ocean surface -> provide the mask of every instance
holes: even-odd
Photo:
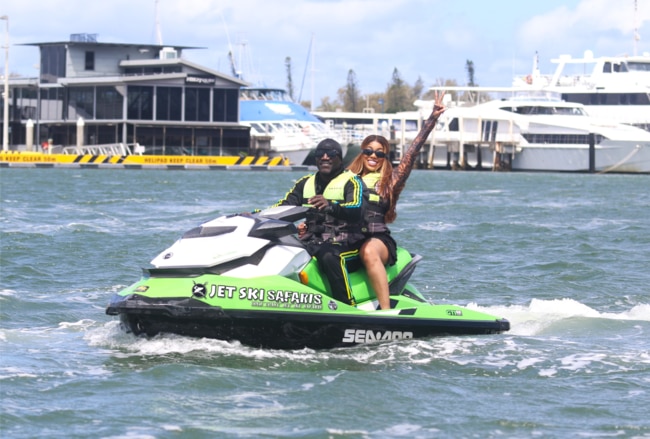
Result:
[[[511,320],[512,330],[501,335],[448,337],[388,342],[342,349],[281,351],[255,349],[232,342],[165,335],[146,340],[122,332],[116,319],[104,314],[109,297],[140,278],[141,268],[185,231],[215,216],[265,207],[279,199],[303,173],[287,171],[208,171],[29,169],[0,168],[1,198],[0,369],[0,438],[496,438],[650,438],[650,176],[633,175],[597,175],[414,171],[399,202],[397,222],[391,227],[399,244],[424,257],[411,280],[430,301],[477,308]]]

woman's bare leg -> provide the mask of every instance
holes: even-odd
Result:
[[[390,309],[390,303],[388,281],[385,266],[388,260],[389,254],[387,248],[381,240],[371,238],[364,243],[360,250],[360,257],[367,271],[370,283],[376,295],[381,309]]]

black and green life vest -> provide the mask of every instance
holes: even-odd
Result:
[[[362,223],[351,225],[346,221],[335,217],[328,212],[314,210],[310,210],[307,215],[306,221],[308,227],[307,232],[313,236],[309,240],[327,242],[348,242],[362,239],[361,233]],[[345,202],[345,185],[355,176],[351,171],[345,170],[330,181],[323,190],[322,195],[329,201],[333,203],[340,203]],[[306,200],[316,195],[316,174],[308,177],[303,187],[303,199]]]
[[[377,190],[377,185],[380,179],[381,175],[379,172],[370,172],[362,177],[363,182],[367,187],[369,191],[369,201],[364,214],[364,219],[366,223],[366,227],[369,233],[376,233],[389,231],[385,221],[385,215],[389,207],[389,203],[388,200],[382,199]]]

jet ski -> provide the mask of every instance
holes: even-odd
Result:
[[[236,214],[218,217],[186,232],[176,242],[153,259],[150,268],[144,268],[141,279],[113,296],[106,310],[107,315],[119,316],[123,329],[137,335],[153,336],[162,333],[236,341],[249,346],[276,349],[325,349],[357,345],[363,343],[453,335],[497,334],[511,329],[508,320],[455,305],[429,303],[408,280],[421,257],[399,247],[396,264],[387,268],[390,290],[391,310],[380,310],[363,266],[348,274],[356,304],[350,305],[333,298],[327,279],[320,273],[317,262],[297,236],[296,222],[304,218],[309,207],[295,206],[273,207],[255,214]]]

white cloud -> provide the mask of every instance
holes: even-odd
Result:
[[[517,0],[474,1],[404,0],[158,0],[159,20],[164,44],[206,47],[202,50],[187,50],[183,56],[206,67],[230,73],[228,38],[236,52],[241,42],[246,41],[251,72],[270,86],[284,86],[286,82],[285,57],[292,58],[294,84],[300,84],[307,70],[305,89],[310,90],[311,67],[307,58],[312,34],[315,39],[315,85],[317,102],[324,96],[335,98],[337,89],[345,85],[348,71],[354,69],[363,93],[382,92],[390,81],[395,67],[410,85],[420,76],[429,85],[439,78],[466,82],[465,61],[472,60],[476,68],[476,80],[482,85],[509,85],[513,74],[528,73],[535,50],[539,52],[542,64],[564,52],[579,55],[587,48],[598,54],[614,54],[633,51],[634,10],[632,0],[551,0],[528,2]],[[100,42],[156,43],[155,0],[115,0],[90,2],[86,0],[23,0],[4,2],[0,13],[10,15],[12,44],[10,66],[12,72],[34,76],[39,53],[36,48],[15,45],[39,42],[66,41],[71,33],[98,33]],[[639,1],[638,23],[641,36],[639,51],[650,51],[650,32],[644,28],[650,20],[650,1]]]
[[[531,18],[521,25],[519,35],[522,47],[529,51],[544,47],[556,47],[558,55],[570,51],[582,53],[586,49],[599,50],[611,50],[613,46],[619,46],[621,41],[628,41],[627,49],[632,52],[635,21],[634,10],[632,1],[590,0],[582,0],[575,8],[561,6],[545,13]],[[639,29],[650,20],[650,8],[645,6],[638,9],[637,18]],[[620,47],[615,53],[620,53],[622,48]]]

